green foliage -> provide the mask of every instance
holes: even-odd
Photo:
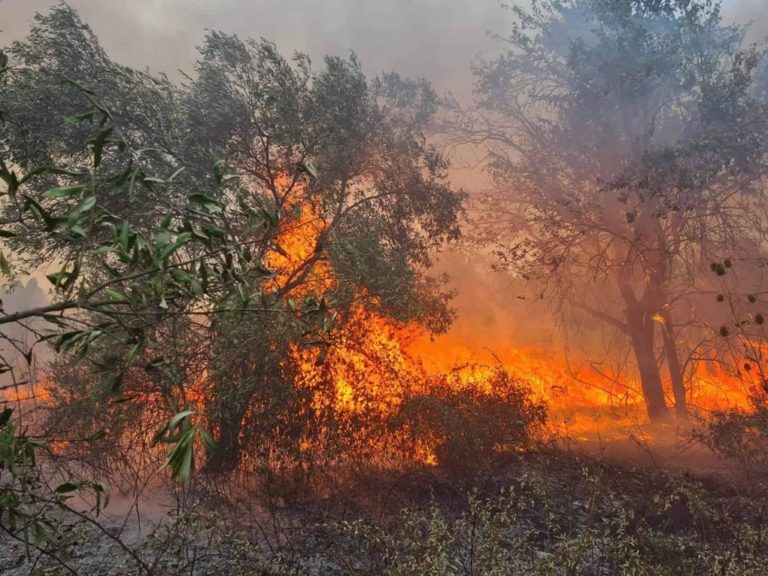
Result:
[[[205,369],[191,357],[211,358],[212,388],[200,416],[209,422],[222,454],[236,464],[240,457],[241,423],[250,409],[264,418],[253,420],[253,441],[285,414],[305,412],[306,394],[296,392],[283,360],[293,345],[326,348],[360,302],[403,321],[416,319],[435,331],[446,329],[450,318],[443,284],[425,276],[431,250],[457,237],[463,194],[449,188],[446,177],[447,161],[426,142],[425,132],[437,108],[437,98],[427,82],[407,80],[392,74],[368,81],[356,58],[327,58],[316,72],[304,55],[288,61],[268,41],[248,41],[220,32],[210,32],[202,46],[194,75],[183,85],[115,64],[107,57],[91,30],[65,4],[38,18],[28,38],[7,49],[13,65],[0,91],[9,118],[3,140],[17,172],[24,174],[55,163],[59,172],[43,171],[23,183],[37,226],[21,229],[3,226],[13,237],[14,256],[7,264],[31,269],[53,254],[64,264],[49,276],[63,309],[74,311],[91,326],[57,326],[52,340],[59,351],[91,359],[101,380],[112,373],[111,397],[116,400],[128,388],[141,398],[159,392],[167,419],[186,407],[186,385],[200,380]],[[321,225],[301,258],[286,254],[282,236],[309,210]],[[290,270],[270,270],[264,260],[269,253],[290,256]],[[315,279],[325,269],[337,279],[321,291]],[[66,315],[50,310],[45,319],[66,324]],[[297,431],[297,427],[280,425],[275,430]]]
[[[67,501],[77,493],[82,497],[89,491],[94,498],[90,512],[97,516],[108,503],[108,493],[101,483],[88,480],[70,480],[51,486],[45,481],[39,461],[39,454],[48,450],[45,439],[26,436],[18,427],[21,423],[20,418],[14,416],[14,410],[6,407],[0,414],[0,527],[11,537],[26,543],[28,547],[50,554],[63,554],[71,543],[67,539],[66,524],[60,523],[69,510]],[[28,555],[32,552],[27,548]]]
[[[157,432],[153,442],[158,443],[171,444],[167,464],[173,476],[183,482],[187,481],[192,473],[193,457],[193,448],[198,436],[207,450],[213,452],[216,446],[211,436],[205,428],[199,421],[192,421],[197,411],[193,410],[186,410],[176,414],[165,423]]]
[[[428,300],[420,295],[427,292],[441,300],[438,286],[423,282],[418,264],[427,264],[431,250],[458,235],[457,217],[463,196],[446,185],[446,160],[426,143],[425,132],[437,106],[437,98],[427,82],[406,80],[393,73],[369,82],[356,59],[328,58],[317,72],[311,70],[307,57],[299,54],[291,64],[269,41],[248,41],[220,32],[210,32],[202,46],[194,77],[184,86],[115,64],[107,56],[92,33],[71,8],[63,5],[40,17],[26,41],[17,42],[7,50],[14,65],[6,85],[0,88],[0,98],[15,122],[6,126],[5,142],[18,164],[27,167],[53,163],[77,169],[85,143],[92,138],[87,127],[99,118],[81,106],[83,86],[111,113],[112,123],[132,161],[138,158],[143,172],[131,181],[144,183],[125,194],[104,194],[103,205],[146,234],[163,218],[163,211],[175,212],[190,191],[203,208],[233,201],[228,191],[236,176],[253,194],[255,228],[263,217],[273,227],[292,210],[308,177],[312,182],[308,196],[327,228],[323,238],[317,238],[318,254],[303,264],[297,274],[330,257],[334,243],[377,243],[382,258],[373,277],[361,261],[344,261],[359,270],[349,276],[363,288],[392,278],[418,289],[399,291],[400,302],[391,297],[387,303],[403,312],[409,308],[403,299]],[[114,167],[127,164],[127,155],[115,154],[102,160]],[[365,237],[351,232],[361,221],[373,226]],[[418,314],[444,314],[444,305],[434,309],[414,308]],[[218,185],[206,191],[193,189],[208,178]],[[177,186],[163,185],[162,174],[174,174]],[[211,175],[210,164],[226,157],[226,167],[220,163]]]
[[[119,152],[125,143],[113,136],[112,116],[86,91],[93,105],[92,118],[99,118],[97,135],[89,142],[91,168],[77,172],[40,168],[21,173],[4,159],[0,160],[0,176],[6,185],[2,193],[5,215],[3,228],[21,243],[32,234],[60,250],[60,269],[46,276],[55,289],[56,300],[47,306],[0,316],[0,323],[9,324],[31,319],[44,320],[50,328],[38,337],[52,343],[56,351],[78,358],[90,358],[110,380],[108,395],[118,398],[125,373],[144,360],[148,369],[157,369],[158,361],[146,359],[145,352],[158,328],[166,319],[189,314],[203,315],[235,310],[268,313],[263,305],[252,304],[252,282],[269,274],[261,263],[244,253],[248,243],[229,232],[233,218],[242,223],[257,213],[243,190],[234,210],[224,210],[214,198],[202,193],[188,194],[188,204],[165,217],[153,235],[144,234],[103,207],[97,200],[103,188],[132,191],[135,187],[173,186],[173,179],[150,178],[129,162],[127,168],[103,175],[101,159],[115,149]],[[188,477],[193,441],[200,434],[204,441],[209,437],[195,425],[193,434],[169,434],[176,444],[169,459],[174,476]],[[36,180],[53,174],[68,182],[35,195]],[[90,352],[107,348],[121,352],[97,359]],[[6,277],[12,274],[10,262],[3,256],[1,270]],[[264,220],[250,225],[269,231],[271,224]],[[223,176],[215,177],[216,187],[232,180]],[[256,236],[250,246],[264,245],[264,236]],[[185,418],[169,427],[169,431],[188,422]]]

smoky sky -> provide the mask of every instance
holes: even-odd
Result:
[[[500,47],[493,35],[507,35],[516,16],[498,0],[68,0],[92,28],[111,57],[122,64],[168,74],[171,78],[181,79],[180,71],[192,73],[197,50],[208,28],[234,33],[244,38],[266,38],[275,42],[285,56],[297,51],[306,52],[317,65],[324,55],[346,55],[353,51],[358,55],[367,75],[396,71],[407,76],[428,78],[441,93],[449,92],[462,101],[470,101],[473,85],[472,64],[482,56],[490,58]],[[36,12],[46,12],[58,0],[0,0],[0,47],[22,37],[28,32]],[[768,18],[765,14],[765,0],[723,0],[724,17],[727,22],[752,23],[750,40],[759,40],[768,34]],[[462,149],[452,151],[452,180],[455,185],[472,189],[486,187],[486,181],[473,167],[477,164],[476,152]],[[504,0],[508,3],[526,3],[530,0]]]
[[[197,51],[207,28],[235,33],[244,38],[266,38],[275,42],[285,56],[300,51],[308,54],[317,65],[323,56],[357,53],[367,75],[396,71],[406,76],[427,78],[442,93],[450,92],[464,103],[470,101],[473,85],[471,65],[481,57],[491,58],[501,46],[493,35],[507,35],[516,16],[502,4],[527,3],[531,0],[68,0],[92,28],[111,57],[122,64],[168,74],[171,78],[181,79],[180,71],[192,73]],[[22,37],[28,32],[36,12],[46,12],[58,0],[0,0],[0,47]],[[752,22],[751,39],[756,40],[768,34],[768,21],[764,8],[766,0],[724,0],[725,21]],[[477,163],[476,152],[463,148],[452,151],[452,182],[467,189],[484,188],[488,182],[473,168]]]
[[[480,54],[491,55],[497,45],[490,35],[506,33],[515,17],[496,0],[72,0],[71,4],[91,26],[110,55],[120,63],[177,76],[179,70],[191,72],[197,49],[207,28],[236,33],[242,37],[265,38],[275,41],[284,54],[303,51],[317,61],[327,54],[342,55],[356,51],[369,75],[394,70],[406,75],[427,77],[440,91],[450,91],[460,96],[471,92],[472,80],[470,66]],[[54,2],[50,0],[0,0],[0,46],[26,35],[35,12],[46,12]],[[724,0],[725,20],[753,23],[751,37],[757,40],[768,34],[768,18],[765,14],[765,0]]]
[[[178,69],[192,73],[196,50],[208,28],[236,33],[242,37],[265,38],[275,41],[285,55],[302,50],[317,63],[326,54],[345,55],[352,51],[358,54],[366,72],[371,75],[393,70],[409,76],[426,77],[442,92],[450,91],[461,99],[472,91],[471,65],[481,54],[491,57],[498,45],[491,35],[505,35],[510,29],[515,16],[497,0],[70,0],[70,4],[92,28],[111,57],[122,64],[166,73],[173,78],[179,78]],[[29,31],[35,12],[46,12],[56,0],[0,0],[0,47],[22,37]],[[725,0],[723,13],[727,22],[752,23],[750,39],[759,40],[768,35],[767,0]],[[460,169],[454,157],[453,183],[471,190],[483,185],[481,175],[472,168],[472,154]]]
[[[491,36],[507,32],[515,16],[497,0],[101,0],[71,0],[70,4],[94,30],[109,54],[123,64],[178,76],[178,71],[191,72],[197,49],[207,28],[236,33],[242,37],[265,38],[275,41],[285,55],[301,50],[318,62],[326,54],[345,55],[352,51],[358,54],[366,71],[371,75],[394,70],[406,75],[427,77],[440,91],[450,91],[459,96],[470,94],[472,87],[471,65],[481,54],[490,55],[498,45]],[[46,12],[54,2],[50,0],[0,0],[0,46],[26,35],[35,12]],[[765,15],[765,0],[724,0],[724,13],[727,21],[753,22],[751,39],[759,39],[768,34],[768,19]]]
[[[370,75],[393,70],[409,76],[422,76],[431,80],[438,89],[460,92],[471,90],[470,64],[479,54],[493,49],[493,42],[487,34],[503,32],[512,15],[495,0],[146,0],[71,0],[70,4],[93,29],[110,55],[120,63],[175,75],[179,68],[189,72],[206,28],[236,33],[242,37],[265,38],[275,41],[283,53],[306,52],[316,63],[326,54],[345,55],[354,50]],[[46,12],[52,0],[0,0],[0,46],[23,36],[29,28],[35,12]]]

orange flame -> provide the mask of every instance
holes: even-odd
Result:
[[[331,410],[341,418],[377,414],[380,422],[395,412],[409,395],[430,393],[429,387],[437,385],[460,389],[473,388],[493,395],[492,376],[499,366],[530,386],[533,397],[546,403],[550,414],[548,425],[550,432],[587,440],[595,430],[611,430],[622,435],[636,423],[644,421],[644,407],[639,384],[630,378],[620,377],[589,363],[574,365],[563,355],[540,348],[499,345],[497,349],[489,350],[476,343],[473,335],[457,328],[435,339],[417,322],[401,323],[356,302],[341,327],[334,331],[332,345],[323,349],[294,346],[285,362],[298,369],[300,385],[314,391],[314,409]],[[327,228],[320,206],[313,202],[304,186],[281,178],[277,186],[292,186],[291,197],[284,207],[285,216],[265,258],[265,266],[274,273],[269,288],[292,298],[322,295],[337,286],[332,269],[323,254],[322,241]],[[722,365],[699,363],[689,379],[692,405],[707,411],[729,407],[745,408],[750,405],[750,391],[764,382],[757,370],[730,372]],[[206,396],[206,384],[204,376],[186,386],[186,401],[204,409]],[[414,457],[427,464],[437,464],[437,458],[431,445],[420,445]],[[314,450],[315,441],[305,438],[303,449]],[[387,439],[383,436],[374,441],[385,445]],[[450,373],[452,378],[435,378]],[[330,381],[331,389],[322,388]]]
[[[450,372],[457,374],[456,385],[473,386],[487,393],[491,392],[488,382],[496,367],[501,365],[512,375],[530,385],[533,396],[549,405],[551,431],[586,439],[591,432],[607,426],[622,434],[634,424],[645,421],[644,408],[639,382],[625,376],[612,375],[598,366],[587,363],[572,365],[568,359],[550,350],[528,347],[508,347],[491,351],[472,345],[473,336],[456,330],[434,340],[417,322],[402,325],[357,303],[348,322],[336,336],[327,358],[321,360],[319,351],[295,347],[289,360],[301,367],[303,385],[315,387],[322,377],[333,382],[334,390],[318,399],[339,412],[352,413],[374,409],[384,414],[395,411],[406,394],[427,392],[422,388],[437,380],[429,377]],[[295,290],[297,295],[320,294],[335,287],[335,279],[328,263],[317,255],[319,239],[327,228],[319,209],[300,193],[289,208],[295,215],[289,218],[277,238],[275,249],[267,256],[266,265],[277,272],[275,286],[284,287],[302,270],[309,269],[308,280]],[[756,385],[755,374],[733,373],[721,365],[698,363],[689,378],[690,403],[698,409],[747,408],[750,404],[750,392]],[[424,461],[435,462],[428,449]]]

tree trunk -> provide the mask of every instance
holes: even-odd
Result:
[[[675,411],[678,416],[683,417],[687,416],[687,409],[686,392],[682,366],[679,358],[672,328],[670,322],[671,319],[668,312],[663,314],[664,324],[662,327],[662,334],[664,345],[664,350],[667,361],[667,365],[672,387],[675,404]]]
[[[208,471],[218,473],[231,471],[237,468],[240,463],[241,450],[240,441],[241,423],[245,413],[245,409],[240,410],[239,407],[233,406],[226,413],[221,415],[214,424],[216,448],[210,455],[206,467]]]
[[[637,298],[633,289],[629,276],[630,269],[622,268],[619,273],[618,284],[625,303],[625,321],[624,329],[629,337],[636,360],[644,399],[648,416],[651,422],[660,422],[666,420],[669,414],[665,399],[660,370],[655,353],[655,331],[657,322],[654,317],[658,309],[658,302],[662,300],[659,296],[657,286],[652,283],[646,285],[645,292],[642,298]]]
[[[648,416],[651,422],[660,422],[668,419],[669,413],[665,400],[661,376],[654,352],[654,331],[653,321],[629,322],[629,329],[630,337],[637,362],[642,390]]]

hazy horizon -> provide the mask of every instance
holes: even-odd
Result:
[[[70,0],[70,4],[92,28],[109,55],[119,63],[176,77],[179,69],[191,73],[197,49],[208,29],[216,29],[246,37],[271,39],[285,55],[298,51],[306,53],[316,62],[327,54],[342,55],[355,51],[368,75],[395,70],[404,75],[426,77],[438,90],[464,96],[472,90],[471,64],[482,54],[492,54],[497,46],[491,35],[507,32],[515,16],[497,0],[449,0],[394,0],[387,2],[372,0],[330,0],[322,3],[309,0],[223,0],[216,2],[201,0],[135,0],[131,2],[100,2],[96,0]],[[35,13],[43,13],[57,3],[51,0],[0,0],[0,47],[25,36],[32,24]],[[724,20],[746,23],[756,19],[762,0],[724,0]],[[755,22],[750,39],[757,40],[768,34],[768,22]]]

